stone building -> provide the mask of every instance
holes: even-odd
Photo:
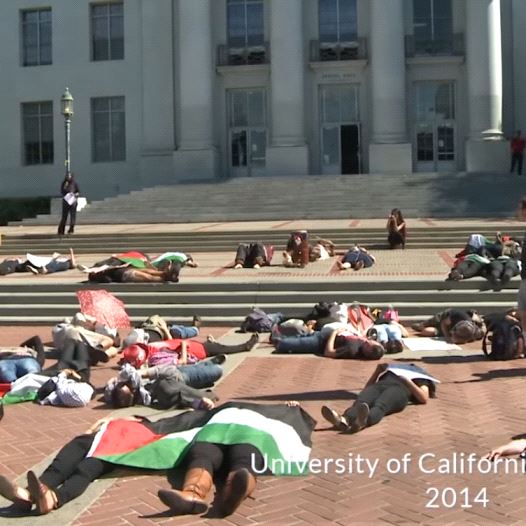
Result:
[[[114,1],[64,0],[19,0],[0,2],[0,116],[0,173],[2,196],[55,194],[64,170],[64,120],[60,112],[60,97],[67,85],[76,101],[72,127],[72,167],[85,193],[94,198],[158,184],[248,176],[360,173],[389,173],[479,171],[507,171],[510,144],[505,140],[517,128],[526,128],[526,3],[522,0],[136,0]]]

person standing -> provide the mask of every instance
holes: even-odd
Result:
[[[68,234],[73,234],[75,225],[77,201],[80,193],[79,187],[74,178],[74,174],[70,172],[71,173],[67,173],[61,185],[61,194],[63,198],[62,203],[62,216],[58,228],[58,236],[64,235],[67,219],[69,214],[70,220],[70,224]]]
[[[522,174],[523,157],[526,146],[526,139],[523,138],[521,134],[521,130],[517,130],[516,134],[511,140],[511,164],[510,173],[514,172],[515,165],[517,165],[518,175]]]

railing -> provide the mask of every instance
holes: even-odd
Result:
[[[234,48],[227,45],[219,45],[218,47],[217,66],[223,66],[249,65],[260,64],[268,64],[270,61],[270,47],[268,42],[266,42],[261,45],[255,46],[250,46],[239,48],[238,47]]]
[[[416,39],[414,35],[405,35],[405,53],[406,57],[428,56],[463,56],[465,53],[464,38],[464,34],[460,33],[454,33],[450,39]]]
[[[355,41],[341,42],[325,42],[317,40],[311,40],[310,45],[310,61],[313,62],[336,61],[359,60],[363,60],[367,58],[367,42],[366,38],[359,38]]]

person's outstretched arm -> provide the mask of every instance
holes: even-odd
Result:
[[[382,373],[386,371],[388,367],[388,363],[382,363],[377,365],[373,373],[369,379],[367,381],[364,387],[367,387],[375,383],[380,375]]]
[[[507,444],[498,447],[493,449],[488,453],[481,458],[484,458],[493,461],[501,457],[517,455],[521,454],[522,452],[526,450],[526,439],[521,439],[519,440],[513,440]]]

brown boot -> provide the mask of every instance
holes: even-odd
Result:
[[[252,494],[256,486],[256,477],[245,468],[243,468],[228,474],[223,491],[222,510],[225,516],[231,515],[241,504],[246,498]]]
[[[192,468],[186,474],[182,490],[159,490],[158,495],[161,501],[170,508],[173,515],[200,514],[205,513],[208,509],[208,503],[204,500],[211,489],[213,483],[211,474],[203,468]]]

